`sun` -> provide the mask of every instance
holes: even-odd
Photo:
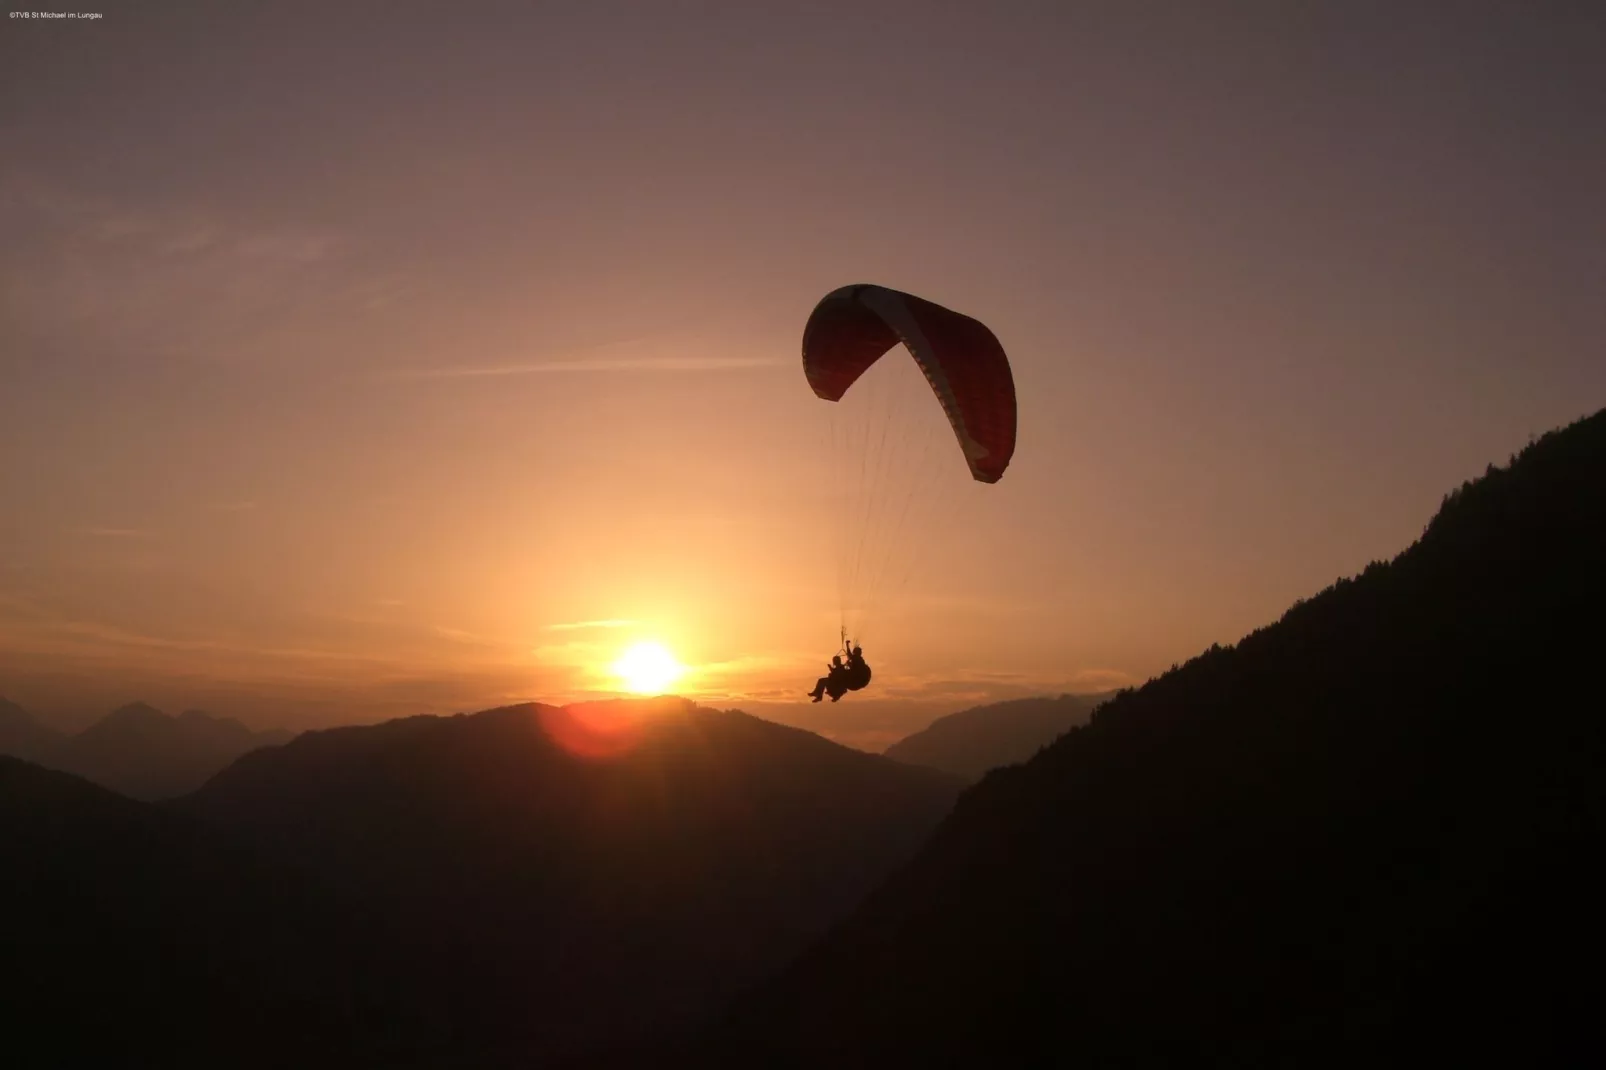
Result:
[[[663,644],[655,641],[641,641],[629,646],[612,665],[612,671],[625,685],[626,690],[636,694],[660,694],[685,672],[684,668]]]

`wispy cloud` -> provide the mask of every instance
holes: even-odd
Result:
[[[229,653],[280,659],[371,662],[379,659],[350,652],[298,646],[284,647],[203,639],[191,639],[157,635],[84,620],[52,620],[34,623],[30,630],[35,633],[53,633],[115,646],[135,647],[169,651]],[[25,638],[19,632],[13,639]]]
[[[221,252],[252,260],[301,265],[327,259],[339,253],[342,243],[334,234],[303,226],[286,226],[273,229],[251,229],[228,225],[222,220],[185,210],[122,204],[103,198],[81,196],[59,188],[9,176],[2,203],[51,222],[59,236],[78,243],[133,243],[140,252],[172,255]]]
[[[778,358],[766,357],[714,357],[656,358],[638,357],[588,360],[562,360],[504,365],[448,367],[429,369],[402,370],[392,373],[391,378],[416,380],[499,377],[569,373],[628,372],[637,371],[666,373],[709,372],[776,366],[785,363]]]
[[[1069,682],[1071,689],[1076,691],[1091,690],[1096,691],[1115,690],[1140,685],[1143,681],[1130,673],[1117,669],[1089,668],[1073,674]]]
[[[141,352],[193,359],[249,359],[305,349],[288,343],[327,335],[330,316],[388,300],[402,283],[364,271],[351,241],[338,233],[290,220],[262,223],[154,203],[136,203],[81,196],[41,181],[0,172],[0,225],[11,239],[0,253],[0,312],[38,338],[75,351]]]
[[[574,622],[558,623],[547,625],[547,630],[556,631],[569,631],[587,629],[602,629],[627,627],[635,625],[638,621],[623,619],[604,619]]]
[[[75,529],[78,534],[96,537],[126,539],[144,539],[153,537],[153,533],[143,529],[112,527],[98,527],[92,526]]]
[[[337,253],[341,246],[340,240],[330,235],[304,230],[292,231],[250,234],[240,236],[234,243],[235,251],[246,257],[295,264],[306,264],[324,260]]]
[[[488,638],[460,629],[440,625],[436,625],[430,630],[436,635],[456,643],[491,646],[496,644]]]

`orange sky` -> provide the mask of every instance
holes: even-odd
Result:
[[[1598,192],[1606,187],[1599,72],[1564,26],[1366,24],[1290,11],[1284,22],[1132,19],[1073,6],[987,4],[937,17],[927,5],[824,5],[783,15],[762,5],[711,5],[697,18],[659,6],[600,3],[443,20],[434,8],[322,6],[311,22],[209,5],[113,6],[95,24],[0,27],[0,204],[0,692],[73,724],[133,697],[294,726],[584,695],[616,686],[603,670],[628,641],[662,639],[691,669],[682,691],[873,746],[980,700],[1129,684],[1275,617],[1292,601],[1409,544],[1450,487],[1545,431],[1606,402]],[[874,689],[831,708],[796,703],[834,646],[839,610],[825,409],[805,385],[797,351],[808,310],[830,288],[861,280],[906,289],[986,321],[1008,349],[1020,394],[1020,447],[1001,484],[967,486],[957,446],[928,505],[963,494],[963,519],[905,531],[925,563],[873,624]]]

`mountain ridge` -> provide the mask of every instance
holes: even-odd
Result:
[[[33,761],[49,753],[61,745],[67,737],[62,733],[42,723],[21,706],[0,695],[0,755],[10,755],[29,761]]]
[[[940,769],[975,782],[990,769],[1025,761],[1071,728],[1085,723],[1097,706],[1115,693],[1089,694],[1066,694],[1015,699],[973,707],[937,719],[924,729],[903,738],[882,752],[888,757],[911,764]]]
[[[1571,986],[1604,945],[1596,906],[1606,892],[1590,863],[1603,832],[1601,719],[1577,700],[1594,692],[1606,581],[1606,411],[1536,440],[1504,466],[1455,489],[1409,549],[1332,585],[1230,647],[1217,646],[1101,707],[1092,719],[1022,765],[995,770],[965,792],[925,847],[787,971],[748,996],[697,1052],[706,1065],[871,1066],[891,1059],[943,1066],[1060,1058],[1131,1064],[1345,1064],[1380,1050],[1509,1055],[1563,1061],[1602,1051],[1599,985]]]
[[[963,787],[958,778],[847,748],[803,730],[671,698],[552,706],[539,703],[304,733],[286,746],[248,753],[193,794],[168,805],[251,842],[370,909],[396,940],[436,963],[430,972],[461,979],[438,993],[454,1022],[508,1049],[575,1054],[607,1038],[706,1019],[740,987],[777,968],[848,911],[887,871],[914,852]]]
[[[7,846],[6,880],[0,882],[0,945],[6,951],[7,976],[0,982],[9,1044],[27,1051],[29,1066],[110,1065],[131,1057],[177,1066],[390,1065],[405,1065],[406,1050],[439,1051],[428,1004],[411,999],[395,982],[397,961],[356,912],[271,859],[168,808],[127,798],[81,777],[0,755],[0,838]]]
[[[191,709],[175,717],[139,700],[119,706],[80,732],[68,735],[46,728],[15,704],[0,705],[0,751],[51,768],[68,772],[132,798],[148,801],[179,796],[193,790],[236,758],[256,748],[277,746],[293,737],[283,729],[255,732],[237,720]]]

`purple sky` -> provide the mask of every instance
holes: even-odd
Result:
[[[1606,404],[1606,21],[1598,4],[1265,3],[665,3],[96,4],[97,21],[6,20],[0,39],[0,693],[70,722],[135,696],[292,726],[593,693],[622,643],[655,637],[687,663],[686,691],[871,746],[985,699],[1131,683],[1276,617],[1290,602],[1409,544],[1449,489],[1544,431]],[[968,495],[964,522],[914,531],[924,565],[877,623],[877,690],[833,708],[793,704],[833,645],[839,601],[819,444],[826,419],[797,362],[802,322],[825,291],[861,280],[908,290],[988,322],[1009,351],[1020,395],[1020,449],[1003,482]]]

